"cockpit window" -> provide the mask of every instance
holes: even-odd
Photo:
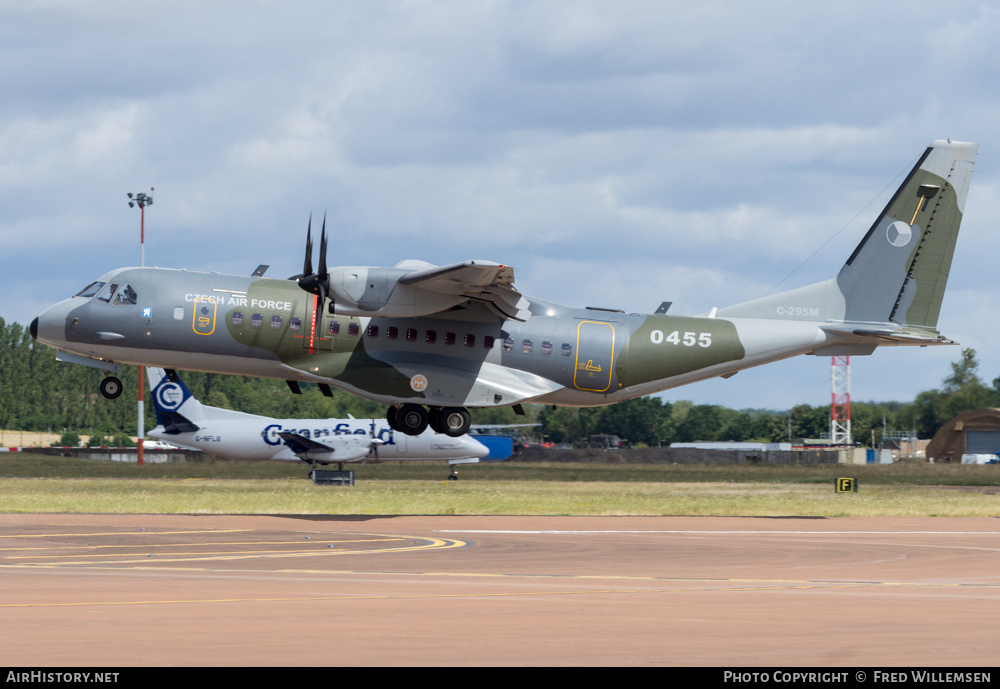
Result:
[[[125,284],[119,291],[112,303],[115,305],[132,305],[136,304],[137,298],[137,294],[130,284]]]
[[[97,296],[98,299],[105,302],[109,302],[116,291],[119,285],[118,283],[109,283],[101,290]]]
[[[95,281],[88,285],[74,296],[83,297],[93,297],[105,283],[99,281]]]

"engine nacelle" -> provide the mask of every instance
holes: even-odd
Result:
[[[407,269],[368,267],[337,267],[329,270],[329,296],[334,301],[336,313],[351,316],[388,317],[414,317],[441,312],[466,301],[469,296],[460,294],[443,294],[422,289],[417,286],[399,284],[399,279],[413,271]]]

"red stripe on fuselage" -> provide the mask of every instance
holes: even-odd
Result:
[[[316,335],[317,297],[317,295],[312,295],[312,309],[309,342],[309,354],[312,355],[313,353]]]

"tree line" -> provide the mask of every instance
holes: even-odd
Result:
[[[786,411],[752,409],[736,410],[718,405],[696,405],[688,401],[666,402],[656,397],[646,397],[604,407],[583,408],[525,405],[526,416],[518,416],[509,408],[471,410],[474,424],[541,424],[529,434],[554,443],[572,444],[598,434],[616,435],[636,445],[665,446],[673,442],[714,441],[784,442],[791,438],[817,438],[829,431],[829,406],[798,405]],[[26,327],[0,319],[0,428],[11,430],[66,432],[113,437],[137,431],[137,367],[123,366],[120,376],[126,391],[118,400],[106,400],[98,391],[102,370],[56,361],[54,350],[33,341]],[[852,433],[855,441],[867,445],[881,442],[882,429],[915,431],[919,438],[930,438],[946,422],[963,411],[1000,405],[1000,376],[987,385],[979,376],[975,350],[963,349],[939,388],[923,391],[911,402],[852,402]],[[315,385],[302,385],[303,395],[293,395],[282,380],[183,372],[183,380],[195,396],[208,405],[279,418],[380,418],[385,406],[339,391],[325,398]],[[145,430],[155,427],[156,421],[147,380],[145,387]]]

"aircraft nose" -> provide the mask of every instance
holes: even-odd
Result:
[[[475,457],[482,458],[489,454],[489,449],[482,443],[478,441],[473,437],[467,435],[462,437],[468,451]]]
[[[37,341],[57,348],[65,342],[65,330],[66,318],[72,307],[68,299],[50,307],[33,319],[29,326],[30,335]]]

